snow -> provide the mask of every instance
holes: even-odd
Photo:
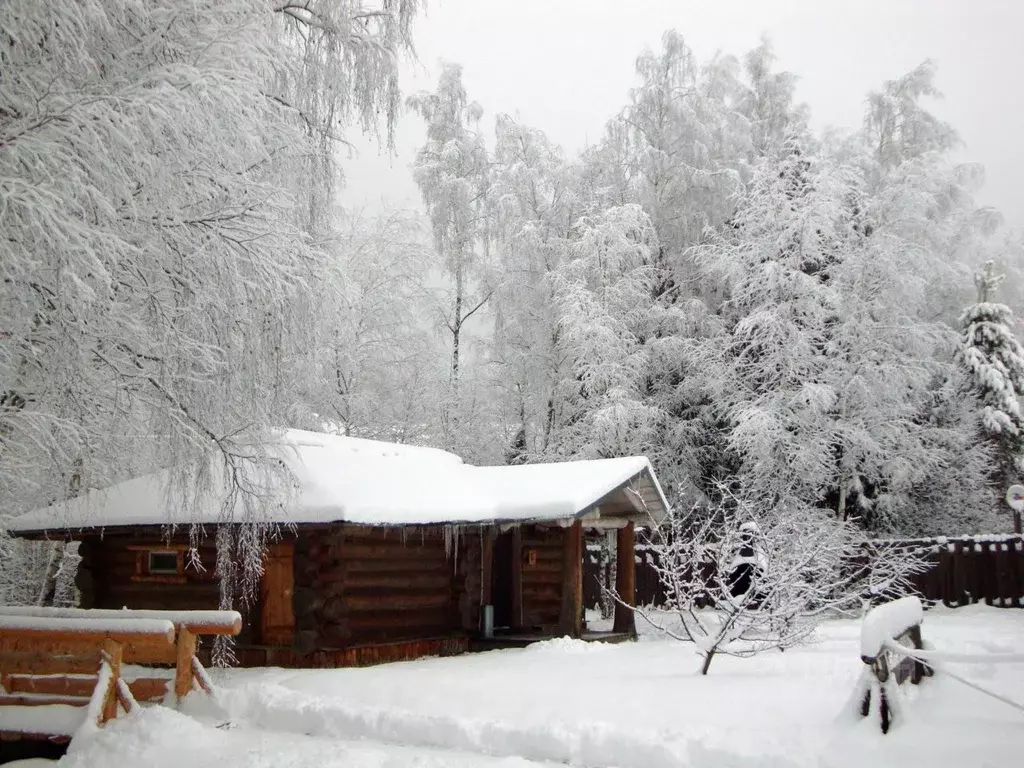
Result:
[[[134,618],[92,618],[42,617],[34,615],[8,615],[5,609],[0,609],[0,630],[29,630],[84,633],[166,635],[169,642],[173,642],[174,632],[174,625],[167,620]]]
[[[184,624],[191,629],[202,629],[203,627],[240,624],[242,615],[235,611],[199,610],[180,611],[123,609],[119,610],[103,609],[85,609],[27,606],[0,606],[0,616],[14,616],[65,619],[132,619],[158,620],[176,625]]]
[[[53,735],[72,735],[81,727],[86,715],[86,708],[63,704],[51,704],[30,706],[12,705],[0,706],[0,732],[4,731]]]
[[[280,522],[301,523],[347,522],[386,525],[554,520],[579,515],[614,489],[647,472],[660,495],[661,508],[650,511],[659,520],[668,506],[646,457],[631,457],[518,466],[474,467],[445,451],[288,429],[270,452],[284,463],[296,479],[297,490],[293,495],[277,478],[260,476],[254,482],[269,484],[282,499]],[[167,504],[172,485],[170,472],[165,470],[18,516],[7,526],[12,533],[122,525],[160,525],[170,523],[217,523],[223,521],[222,495],[212,491],[202,494],[191,512],[183,504]],[[214,477],[224,476],[215,466],[210,470]]]
[[[908,596],[871,608],[863,620],[861,630],[861,658],[867,660],[876,658],[887,641],[893,640],[914,625],[922,623],[924,615],[922,603],[917,596]]]
[[[1024,689],[1024,664],[938,664],[938,674],[917,686],[903,685],[897,695],[903,716],[884,737],[875,718],[855,717],[848,706],[861,670],[859,620],[826,621],[811,645],[744,659],[720,658],[706,678],[698,674],[699,659],[690,645],[646,634],[637,644],[592,644],[561,638],[526,648],[345,670],[214,670],[219,689],[217,706],[206,697],[188,697],[181,713],[160,707],[139,710],[74,743],[62,767],[145,764],[150,768],[221,768],[225,766],[466,767],[566,765],[607,768],[856,768],[866,766],[951,768],[966,765],[1013,765],[1024,748],[1024,714],[942,674],[947,667],[1000,695],[1019,700]],[[931,648],[974,655],[1024,653],[1024,613],[979,606],[929,611],[923,628]]]

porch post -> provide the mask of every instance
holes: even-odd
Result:
[[[625,527],[618,529],[616,545],[616,591],[619,599],[615,602],[613,631],[619,633],[627,633],[635,637],[636,631],[634,612],[628,608],[635,605],[635,535],[634,524],[631,520]]]
[[[522,560],[523,556],[522,535],[522,526],[516,524],[512,533],[512,560],[511,564],[512,570],[512,601],[511,622],[514,630],[520,631],[524,628],[523,595]]]
[[[482,533],[481,550],[481,606],[491,604],[493,599],[492,591],[493,583],[493,559],[495,532],[493,527],[489,527]]]
[[[581,636],[583,612],[582,597],[583,580],[582,576],[583,530],[581,521],[576,519],[571,527],[565,529],[563,557],[562,599],[558,633],[577,638]]]

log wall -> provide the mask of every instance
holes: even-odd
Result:
[[[216,572],[216,551],[212,537],[207,537],[198,549],[202,569],[196,568],[186,554],[183,580],[170,581],[165,579],[138,577],[137,559],[145,554],[144,546],[159,549],[169,546],[184,547],[190,543],[187,534],[161,538],[158,528],[140,528],[135,532],[82,537],[79,552],[81,559],[76,577],[76,585],[80,593],[80,607],[104,609],[179,610],[215,610],[219,608],[219,584]],[[237,642],[248,642],[255,636],[248,614],[243,611],[243,626]]]
[[[523,624],[525,629],[541,628],[553,630],[558,624],[561,610],[565,543],[566,539],[565,529],[556,526],[550,527],[531,525],[522,528],[522,608]]]
[[[296,625],[295,650],[299,653],[446,635],[462,630],[455,558],[447,554],[442,527],[396,528],[375,528],[347,524],[339,527],[301,530],[296,540],[294,559],[295,587],[293,601]]]
[[[197,570],[186,557],[185,583],[169,583],[156,579],[148,580],[136,578],[136,562],[140,552],[129,547],[149,545],[159,548],[168,544],[188,545],[187,537],[176,537],[169,540],[153,537],[110,535],[101,538],[97,536],[84,538],[78,551],[82,558],[75,582],[81,594],[80,608],[119,609],[125,607],[134,609],[187,610],[218,609],[219,588],[215,571],[216,554],[213,545],[200,547],[199,553],[205,571]]]

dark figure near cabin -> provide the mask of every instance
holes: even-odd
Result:
[[[756,589],[756,578],[763,569],[756,550],[756,538],[759,531],[756,523],[749,522],[740,526],[740,545],[732,562],[728,578],[729,591],[732,597],[741,597],[747,594],[752,589]],[[755,591],[752,602],[756,605],[758,599]]]

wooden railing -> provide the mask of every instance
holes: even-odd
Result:
[[[863,619],[861,641],[861,660],[867,666],[858,684],[860,700],[859,713],[866,718],[871,712],[873,699],[877,699],[881,730],[887,734],[893,719],[894,686],[899,686],[907,680],[917,686],[925,677],[933,675],[933,670],[920,659],[899,652],[900,646],[912,650],[922,650],[921,624],[923,619],[923,605],[917,597],[905,597],[869,610]]]
[[[119,705],[128,712],[140,702],[167,701],[169,679],[150,667],[125,679],[125,665],[174,665],[173,700],[180,701],[197,686],[209,693],[214,691],[196,655],[197,635],[236,635],[241,629],[241,617],[235,612],[207,611],[178,612],[172,611],[90,610],[0,606],[0,737],[66,740],[84,723],[102,724],[117,715]]]

